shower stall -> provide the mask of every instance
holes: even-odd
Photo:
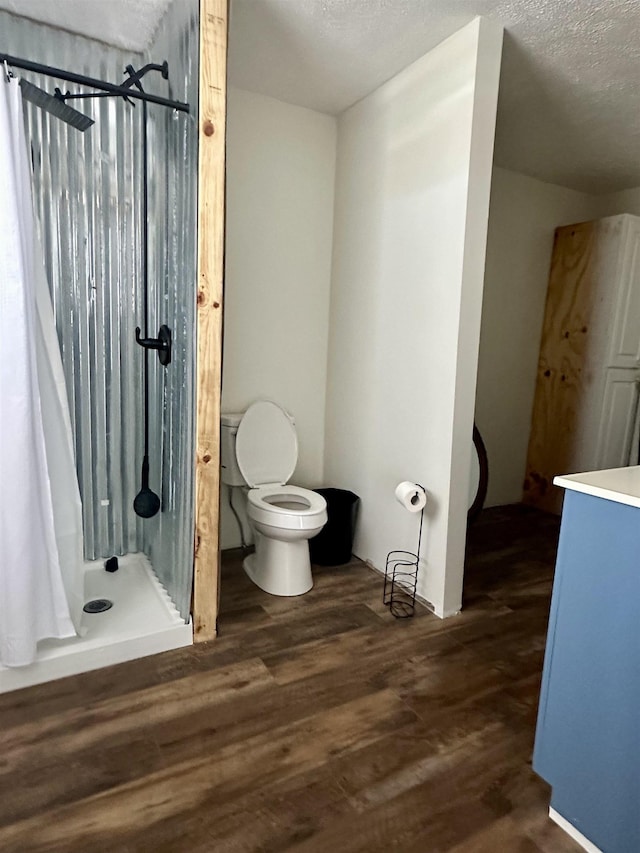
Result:
[[[69,105],[95,122],[83,132],[30,100],[24,102],[26,138],[30,156],[36,228],[41,243],[61,357],[82,510],[84,611],[76,636],[39,641],[34,661],[25,666],[0,665],[0,692],[6,691],[192,643],[191,608],[194,546],[194,508],[197,208],[198,1],[184,0],[170,4],[149,48],[139,55],[0,11],[0,52],[120,85],[150,62],[169,71],[152,71],[131,84],[131,89],[190,105],[189,112],[109,94],[16,67],[5,69],[50,95],[58,87]],[[157,339],[161,327],[171,331],[171,362],[140,346],[140,339]],[[2,519],[11,523],[11,490],[2,490]],[[141,471],[148,490],[158,501],[140,502]]]

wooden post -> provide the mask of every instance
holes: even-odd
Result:
[[[228,17],[227,0],[200,0],[200,15],[198,206],[198,253],[196,414],[195,542],[193,614],[195,643],[210,640],[216,636],[220,560],[219,555],[219,482],[222,301],[225,197],[225,122],[226,100],[227,24]]]

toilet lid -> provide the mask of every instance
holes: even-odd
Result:
[[[239,468],[247,484],[253,488],[269,484],[284,485],[292,475],[297,463],[298,447],[295,427],[289,416],[280,406],[270,401],[260,401],[249,406],[238,427],[236,439],[236,456]]]

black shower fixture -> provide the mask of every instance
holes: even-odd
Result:
[[[149,350],[157,350],[161,365],[166,368],[171,363],[171,331],[167,325],[161,325],[157,338],[149,338],[148,253],[148,147],[147,124],[147,103],[143,100],[142,109],[143,184],[142,205],[142,269],[143,291],[143,338],[140,328],[136,328],[135,337],[137,342],[144,350],[143,392],[144,396],[144,452],[141,476],[141,489],[134,501],[133,507],[136,514],[143,518],[153,517],[161,508],[160,498],[149,488]],[[127,83],[129,88],[135,86],[139,92],[143,92],[141,78],[150,70],[160,71],[164,79],[168,79],[168,66],[166,62],[161,65],[149,64],[137,72],[131,64],[124,69],[129,76]]]
[[[143,387],[144,447],[141,471],[141,487],[133,502],[133,510],[139,517],[147,519],[155,516],[161,509],[161,499],[149,486],[149,373],[148,350],[157,350],[160,364],[166,367],[171,363],[172,332],[164,323],[159,330],[157,338],[149,338],[148,333],[149,318],[148,271],[148,150],[147,125],[147,98],[141,83],[142,78],[150,71],[158,71],[166,81],[169,77],[168,64],[165,60],[162,64],[149,63],[137,71],[131,63],[125,67],[127,78],[119,87],[119,92],[69,93],[63,94],[58,88],[54,97],[66,106],[65,102],[72,99],[110,97],[118,94],[134,107],[133,98],[145,96],[142,102],[142,146],[143,150],[142,163],[143,167],[142,186],[142,271],[143,293],[143,330],[137,327],[135,333],[135,340],[144,350]]]
[[[94,120],[66,104],[63,98],[58,96],[59,90],[55,90],[56,94],[53,96],[23,78],[19,82],[23,98],[50,113],[75,128],[83,132],[94,124]]]
[[[4,63],[7,68],[13,67],[98,90],[92,97],[115,96],[119,95],[127,98],[168,107],[183,112],[190,112],[190,104],[173,100],[142,91],[140,85],[133,91],[133,86],[138,84],[142,76],[150,70],[159,70],[164,79],[168,79],[168,66],[166,62],[160,65],[150,64],[131,75],[128,70],[131,66],[127,67],[128,79],[122,84],[114,84],[94,78],[17,57],[0,52],[0,63]],[[62,96],[64,101],[72,95],[71,94]],[[91,95],[82,95],[82,97],[91,97]]]
[[[146,453],[143,458],[141,478],[141,489],[134,499],[133,506],[135,513],[142,518],[150,518],[156,515],[160,509],[161,504],[159,496],[150,489],[149,484],[149,463],[148,456]],[[148,416],[145,410],[145,418]],[[148,435],[145,442],[148,443]]]
[[[140,328],[136,326],[135,335],[136,342],[146,350],[157,350],[159,361],[161,365],[166,366],[171,363],[172,345],[172,334],[170,328],[166,325],[162,325],[159,330],[157,338],[142,338],[140,334]]]
[[[157,514],[161,506],[160,497],[149,488],[149,350],[157,350],[161,365],[167,367],[171,361],[172,335],[168,325],[161,325],[157,338],[150,338],[148,327],[148,154],[147,131],[147,104],[151,103],[189,113],[189,104],[165,98],[145,92],[141,83],[142,78],[150,71],[158,71],[165,80],[169,79],[168,63],[149,63],[137,70],[130,64],[124,69],[127,77],[123,83],[115,84],[0,53],[0,63],[4,63],[7,75],[11,75],[9,65],[97,90],[93,92],[64,93],[57,87],[53,96],[25,80],[20,80],[23,97],[81,131],[87,130],[95,121],[66,104],[68,100],[109,97],[121,97],[134,107],[136,99],[142,102],[143,191],[142,198],[142,235],[143,329],[136,328],[136,341],[144,350],[143,392],[144,410],[144,450],[141,471],[141,488],[133,503],[134,513],[143,518],[150,518]]]
[[[121,91],[122,97],[125,101],[135,107],[135,102],[132,98],[138,97],[140,93],[146,95],[139,82],[149,71],[159,71],[164,80],[169,80],[169,75],[168,62],[165,60],[162,64],[150,63],[144,66],[138,71],[130,64],[126,66],[125,71],[128,77],[118,88],[127,92]],[[60,89],[56,87],[54,97],[63,103],[68,100],[77,99],[87,99],[107,97],[113,97],[116,93],[109,91],[103,92],[81,93],[72,93],[70,92],[62,93]],[[138,91],[132,94],[129,90],[135,85]]]

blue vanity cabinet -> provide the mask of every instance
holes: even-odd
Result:
[[[533,764],[535,771],[552,786],[551,807],[604,853],[640,853],[640,508],[567,489],[565,497],[540,700]]]

